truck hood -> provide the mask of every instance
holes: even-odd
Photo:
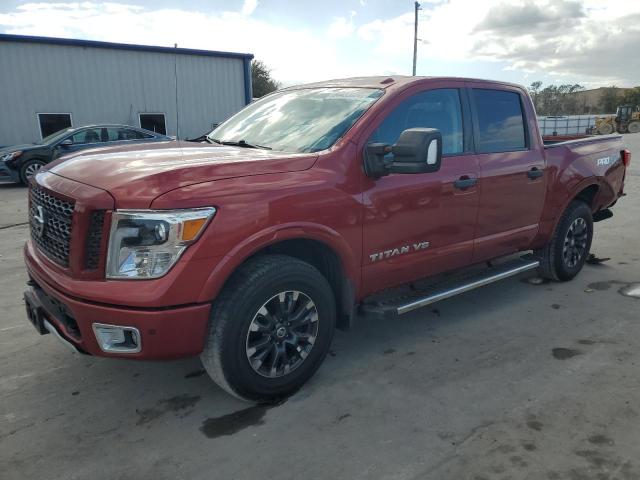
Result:
[[[155,198],[171,190],[199,183],[235,177],[306,170],[312,166],[317,158],[317,154],[294,154],[257,149],[178,141],[173,141],[86,150],[79,154],[66,156],[48,165],[46,169],[57,175],[108,191],[116,201],[116,208],[147,208]]]

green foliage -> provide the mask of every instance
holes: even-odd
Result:
[[[634,87],[625,91],[621,97],[621,104],[628,105],[636,106],[640,106],[640,87]]]
[[[617,106],[621,104],[622,99],[618,88],[614,86],[606,87],[600,99],[599,105],[600,109],[600,113],[607,114],[611,114],[616,112]]]
[[[252,69],[252,91],[254,98],[259,98],[278,89],[280,84],[271,77],[270,69],[261,60],[253,60],[251,65]]]
[[[574,93],[584,90],[583,86],[579,84],[550,85],[542,89],[542,82],[536,81],[531,84],[529,88],[529,92],[533,101],[538,115],[546,116],[565,115],[571,115],[584,113],[585,108],[584,101],[581,101]]]

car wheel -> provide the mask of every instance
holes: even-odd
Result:
[[[543,277],[561,281],[571,280],[580,272],[588,256],[593,236],[593,221],[590,207],[582,201],[573,201],[564,212],[557,226],[550,243],[542,250],[535,252],[540,259],[540,272]]]
[[[607,123],[600,125],[597,129],[597,133],[603,135],[605,135],[612,134],[614,130],[613,126],[609,123]]]
[[[24,185],[28,185],[29,179],[37,173],[45,164],[42,160],[33,159],[26,162],[21,166],[20,171],[20,180]]]
[[[234,274],[212,306],[208,335],[201,359],[206,370],[215,382],[230,393],[244,400],[269,403],[278,401],[296,392],[317,370],[327,354],[335,328],[335,299],[332,290],[325,277],[313,266],[295,258],[282,255],[263,255],[248,261]]]

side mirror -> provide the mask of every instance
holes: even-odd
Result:
[[[59,143],[59,146],[65,148],[70,146],[73,145],[73,141],[70,139],[66,139]]]
[[[440,169],[442,154],[442,136],[439,130],[430,128],[414,128],[403,131],[396,143],[391,146],[379,143],[370,144],[366,147],[365,156],[365,173],[372,178],[378,178],[393,173],[413,174],[434,172]],[[385,158],[387,154],[392,154],[392,158]]]

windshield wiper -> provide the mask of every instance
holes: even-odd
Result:
[[[251,144],[242,139],[237,141],[221,141],[217,139],[211,139],[215,142],[223,145],[230,146],[236,146],[246,148],[252,148],[268,150],[272,150],[271,147],[255,144]]]

